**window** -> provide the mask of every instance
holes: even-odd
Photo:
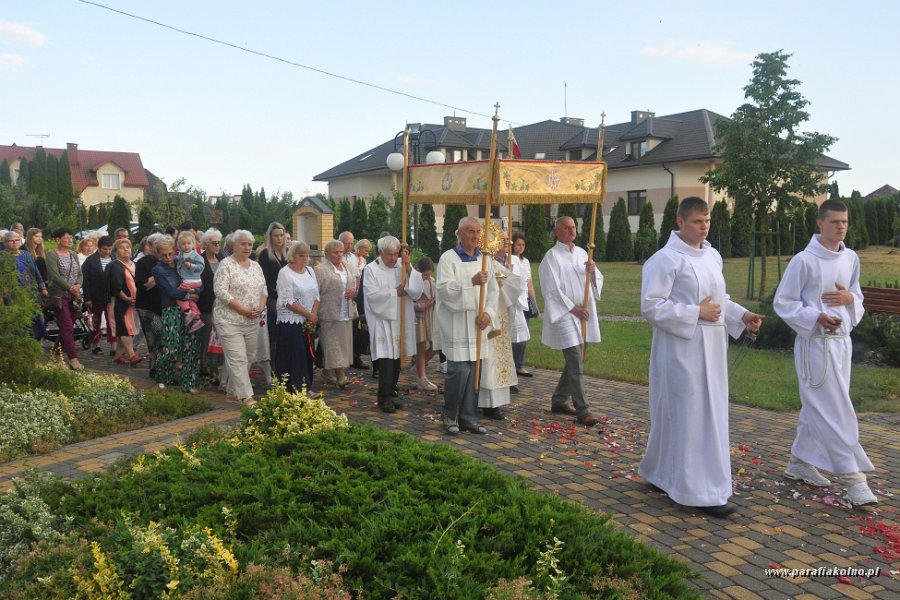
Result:
[[[117,173],[103,173],[102,176],[102,189],[120,189],[120,175]]]
[[[581,161],[582,159],[582,152],[579,148],[579,150],[573,150],[569,152],[569,160],[572,161]]]
[[[534,157],[535,159],[540,160],[545,160],[546,158],[546,153],[544,152],[537,152]]]
[[[642,207],[646,201],[646,190],[635,190],[633,191],[628,191],[627,207],[629,216],[636,216],[640,214]]]
[[[637,159],[643,157],[648,151],[648,142],[646,140],[639,142],[630,142],[630,154],[633,158]]]

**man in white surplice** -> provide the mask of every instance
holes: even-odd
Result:
[[[505,420],[501,407],[510,404],[510,392],[518,392],[517,385],[518,381],[513,356],[511,334],[512,327],[515,322],[515,313],[519,311],[518,301],[523,289],[523,281],[520,275],[506,268],[504,261],[508,258],[509,246],[504,233],[503,245],[495,257],[494,264],[499,287],[498,304],[499,327],[487,335],[490,351],[483,361],[479,391],[477,400],[484,416],[496,420]]]
[[[677,213],[678,232],[673,231],[666,245],[646,262],[642,270],[641,312],[653,327],[650,367],[649,397],[651,424],[646,450],[638,471],[641,476],[679,504],[695,508],[714,517],[726,517],[735,510],[728,502],[732,492],[728,421],[727,335],[738,338],[745,327],[758,331],[762,317],[731,301],[726,291],[721,255],[706,241],[710,220],[708,204],[697,196],[682,200]]]
[[[573,243],[578,232],[574,220],[570,217],[563,217],[557,220],[555,231],[557,242],[545,255],[539,267],[539,279],[545,307],[541,341],[544,345],[563,352],[564,368],[551,400],[551,411],[558,414],[575,415],[578,422],[587,426],[595,425],[599,420],[591,414],[585,398],[583,379],[582,334],[582,323],[586,322],[586,342],[599,343],[601,339],[596,304],[599,300],[603,282],[603,276],[592,261],[588,260],[587,252]],[[583,304],[588,275],[591,281],[591,298],[586,309]],[[574,407],[567,404],[571,397]]]
[[[396,392],[401,366],[400,345],[400,302],[406,303],[404,325],[404,356],[412,356],[416,353],[414,301],[422,295],[424,285],[421,275],[411,267],[409,252],[404,250],[402,260],[398,261],[401,249],[399,240],[391,235],[378,240],[379,258],[365,266],[364,285],[365,307],[369,331],[372,361],[378,367],[379,381],[377,394],[378,404],[382,411],[391,413],[404,406]],[[401,266],[407,274],[405,287],[401,282]]]
[[[499,325],[498,312],[498,286],[495,278],[493,261],[487,261],[487,271],[481,271],[482,258],[478,247],[481,231],[481,223],[473,217],[463,217],[459,222],[456,233],[459,244],[443,253],[438,264],[436,278],[436,302],[434,314],[434,349],[443,351],[447,358],[447,369],[444,388],[443,425],[447,434],[456,435],[462,430],[483,435],[488,431],[478,423],[476,412],[476,395],[474,389],[477,339],[481,337],[481,360],[491,351],[485,336]],[[480,290],[485,285],[485,298],[484,311],[478,315]]]
[[[835,474],[847,487],[849,500],[855,506],[877,503],[877,498],[868,487],[865,472],[875,469],[859,442],[857,418],[849,395],[852,348],[850,333],[864,315],[863,298],[859,283],[860,267],[858,256],[843,243],[848,227],[848,213],[846,205],[839,201],[827,200],[819,208],[817,223],[821,233],[813,236],[807,247],[790,261],[774,298],[774,310],[797,334],[794,349],[795,365],[799,381],[799,393],[802,405],[796,435],[785,474],[789,479],[802,480],[813,486],[825,487],[831,484],[816,468]]]

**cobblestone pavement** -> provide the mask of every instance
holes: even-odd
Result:
[[[411,395],[404,410],[391,415],[380,412],[375,403],[376,382],[367,371],[351,371],[351,385],[345,390],[325,388],[326,402],[351,420],[415,436],[424,441],[450,445],[513,476],[527,479],[535,489],[551,492],[612,516],[613,522],[641,540],[686,563],[702,576],[695,585],[711,598],[897,598],[900,593],[900,530],[895,497],[900,491],[900,452],[896,415],[864,415],[860,420],[861,441],[878,470],[869,480],[881,503],[874,511],[851,510],[837,485],[823,490],[785,480],[781,475],[793,437],[797,416],[735,405],[731,407],[731,441],[737,515],[725,520],[712,519],[672,504],[664,494],[652,491],[636,474],[649,426],[646,387],[586,377],[589,402],[602,423],[589,429],[549,412],[549,398],[559,374],[537,369],[533,378],[523,378],[503,421],[482,420],[490,434],[447,436],[440,426],[441,394],[412,390],[413,372],[405,370],[400,384]],[[228,425],[237,421],[239,408],[214,391],[202,395],[216,406],[213,411],[171,423],[68,446],[53,453],[0,465],[0,490],[29,465],[72,478],[104,469],[120,457],[167,446],[201,425]],[[769,577],[765,569],[829,568],[880,569],[880,575],[839,577],[837,573]],[[139,387],[151,386],[145,365],[132,369],[113,365],[107,357],[83,359],[88,367],[129,375]],[[432,367],[432,381],[442,381]]]

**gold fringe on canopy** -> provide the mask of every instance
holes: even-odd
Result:
[[[600,199],[601,185],[607,164],[600,162],[534,161],[516,160],[498,160],[498,188],[495,200],[500,204],[594,203]],[[487,199],[490,176],[490,161],[470,161],[466,162],[410,166],[410,200],[414,203],[447,204],[484,204]]]

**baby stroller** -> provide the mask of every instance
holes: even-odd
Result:
[[[78,309],[78,314],[74,315],[73,328],[73,332],[76,343],[80,340],[81,346],[84,350],[90,349],[91,335],[89,323],[90,315],[87,314],[82,307]],[[55,318],[55,311],[51,310],[44,310],[43,314],[47,331],[47,339],[55,345],[59,339],[59,330]]]

